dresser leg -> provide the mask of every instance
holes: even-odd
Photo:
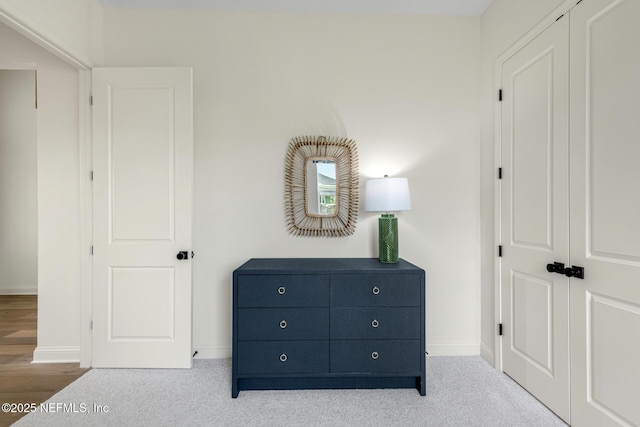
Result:
[[[237,382],[238,381],[233,381],[232,384],[232,398],[237,398],[239,393]]]

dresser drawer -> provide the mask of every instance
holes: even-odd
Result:
[[[340,307],[331,309],[330,333],[331,339],[420,339],[421,322],[420,307]]]
[[[240,275],[237,280],[237,307],[327,307],[329,303],[329,276],[321,275]]]
[[[331,341],[331,373],[413,373],[421,371],[420,357],[425,357],[420,353],[420,340],[390,340],[386,341],[372,340],[346,340],[344,341]]]
[[[306,374],[329,373],[329,341],[258,341],[256,342],[238,342],[238,374]]]
[[[329,308],[243,308],[238,310],[238,340],[324,340],[329,339]]]
[[[332,275],[331,284],[331,306],[421,306],[420,293],[421,277],[416,274],[374,274],[348,275]]]

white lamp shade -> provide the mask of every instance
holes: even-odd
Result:
[[[407,178],[394,178],[384,177],[386,178],[371,179],[366,182],[365,191],[365,211],[382,211],[386,212],[407,210],[411,210],[411,204],[409,187]]]

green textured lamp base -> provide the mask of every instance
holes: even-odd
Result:
[[[378,221],[379,225],[379,261],[383,263],[397,263],[399,259],[398,250],[398,222],[396,217],[392,214],[382,214]]]

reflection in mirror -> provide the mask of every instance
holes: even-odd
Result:
[[[319,158],[315,159],[309,159],[306,164],[306,207],[308,215],[332,216],[337,214],[338,204],[336,178],[336,163],[335,159],[325,158]]]
[[[346,138],[302,136],[293,138],[290,142],[285,161],[285,211],[287,228],[290,234],[299,236],[338,237],[348,236],[354,233],[358,215],[359,193],[358,156],[355,141]]]

